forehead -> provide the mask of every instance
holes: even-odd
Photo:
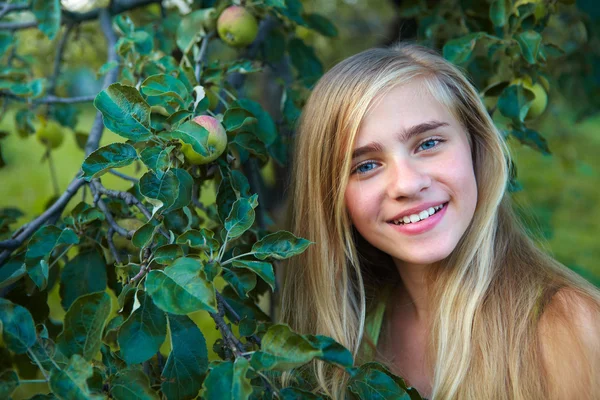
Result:
[[[362,146],[373,140],[377,140],[380,135],[392,133],[399,134],[414,126],[432,121],[447,123],[449,126],[459,128],[461,125],[447,105],[442,103],[435,97],[422,79],[414,79],[407,83],[395,86],[374,99],[363,119],[354,142],[354,147]]]

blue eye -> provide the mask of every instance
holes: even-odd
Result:
[[[437,146],[440,141],[441,140],[433,139],[428,139],[420,144],[418,148],[421,150],[428,150],[436,146]]]
[[[361,164],[355,168],[354,172],[356,172],[359,174],[363,174],[368,172],[375,168],[375,163],[373,162],[366,162],[362,164]]]

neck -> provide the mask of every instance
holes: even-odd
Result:
[[[404,263],[396,260],[395,263],[402,280],[402,289],[397,294],[397,305],[414,314],[416,321],[425,323],[429,320],[430,312],[430,301],[428,290],[429,290],[427,273],[431,266],[427,265],[417,265]]]

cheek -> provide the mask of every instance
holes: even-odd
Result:
[[[377,196],[375,191],[368,188],[358,182],[353,182],[348,185],[345,194],[345,204],[351,220],[354,225],[358,226],[362,225],[369,220],[374,218],[377,214]]]

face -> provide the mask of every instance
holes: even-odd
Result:
[[[361,235],[373,246],[392,256],[397,265],[429,265],[444,259],[453,251],[472,219],[477,201],[477,189],[468,137],[466,131],[445,106],[437,101],[420,82],[414,81],[393,89],[380,99],[365,117],[354,144],[351,174],[345,193],[345,201],[352,223]]]

